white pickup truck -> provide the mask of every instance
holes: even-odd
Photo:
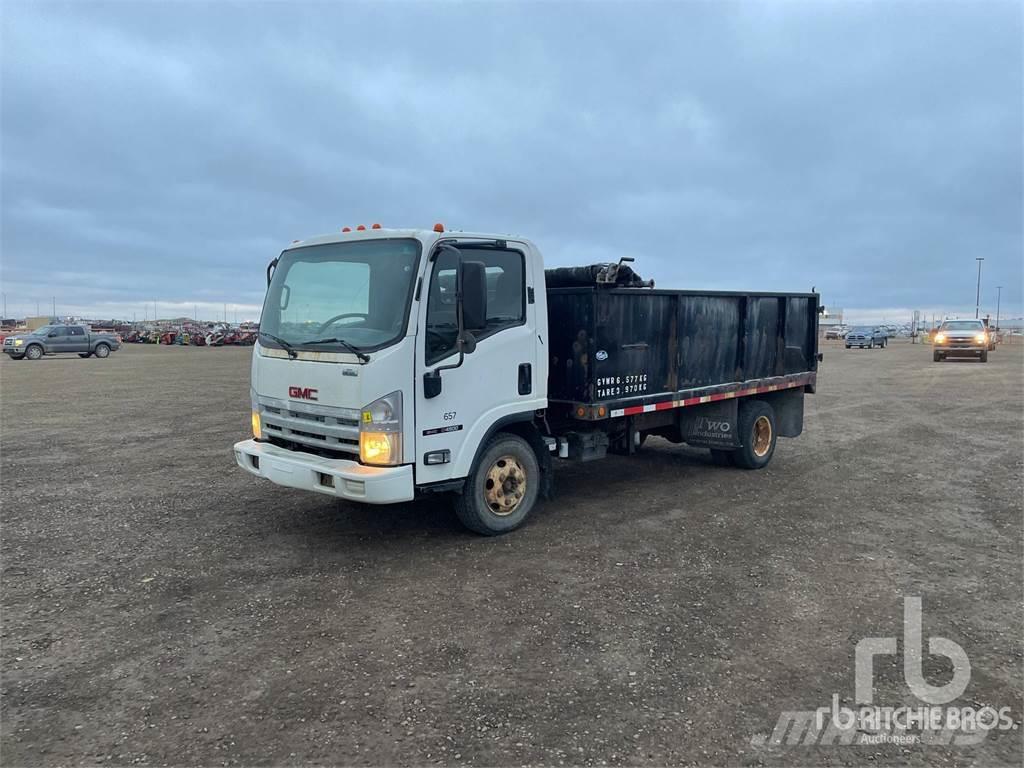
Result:
[[[468,528],[482,534],[501,534],[522,524],[539,496],[549,495],[555,459],[590,461],[612,453],[635,453],[649,434],[708,448],[716,462],[756,470],[771,461],[778,437],[796,437],[802,430],[804,393],[815,391],[819,295],[654,290],[652,282],[641,280],[625,262],[544,271],[541,254],[529,240],[511,236],[431,230],[381,229],[375,225],[295,242],[267,266],[268,288],[251,366],[252,438],[233,445],[239,467],[280,485],[370,504],[398,504],[428,493],[453,492],[457,514]]]

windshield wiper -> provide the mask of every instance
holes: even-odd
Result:
[[[357,347],[342,339],[333,337],[302,342],[302,345],[327,344],[331,343],[340,345],[354,353],[361,362],[368,362],[371,358]]]
[[[297,356],[297,352],[290,343],[279,337],[261,330],[259,336],[266,337],[282,346],[288,355],[290,359],[295,359]]]

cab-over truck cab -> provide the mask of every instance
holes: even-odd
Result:
[[[249,472],[283,485],[370,504],[388,504],[412,500],[420,493],[460,489],[496,433],[514,434],[546,407],[547,357],[537,353],[547,334],[544,293],[532,289],[543,268],[537,250],[528,240],[436,231],[370,229],[296,242],[268,267],[269,284],[251,371],[253,439],[235,445],[236,462]],[[490,479],[501,484],[501,497],[533,504],[539,483],[524,484],[526,469],[536,470],[535,435],[509,446],[508,470]]]

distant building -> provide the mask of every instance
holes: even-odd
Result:
[[[25,323],[28,330],[33,331],[46,325],[47,325],[59,322],[57,318],[48,316],[39,316],[35,317],[27,317]]]

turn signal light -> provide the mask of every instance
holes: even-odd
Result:
[[[259,441],[262,437],[260,413],[256,410],[252,410],[251,419],[252,432],[255,439]]]

